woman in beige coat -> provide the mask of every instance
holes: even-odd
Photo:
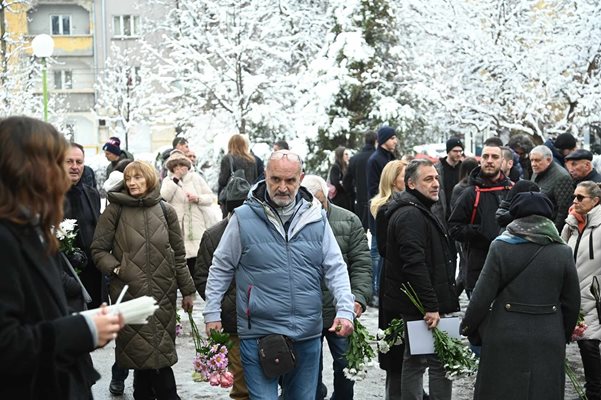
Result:
[[[585,373],[585,386],[587,398],[591,400],[601,400],[601,354],[599,348],[601,341],[601,327],[596,307],[596,302],[590,290],[593,277],[601,274],[601,206],[599,206],[601,199],[601,189],[597,183],[590,181],[585,181],[578,184],[574,191],[574,200],[562,232],[562,237],[573,250],[580,285],[581,299],[581,308],[587,328],[582,338],[578,339],[578,343]]]
[[[135,160],[124,169],[124,187],[108,193],[109,204],[99,219],[91,248],[93,257],[97,267],[110,276],[110,296],[114,302],[124,286],[129,285],[124,301],[146,295],[151,296],[157,301],[159,308],[145,325],[127,325],[119,336],[116,343],[117,364],[122,368],[134,369],[134,399],[179,399],[171,366],[177,362],[175,344],[176,300],[178,287],[183,297],[182,308],[191,312],[195,287],[185,262],[185,250],[176,213],[173,207],[161,200],[157,173],[149,163]]]
[[[173,206],[177,213],[183,238],[185,244],[187,265],[193,277],[199,245],[205,230],[214,225],[217,221],[216,213],[210,208],[216,199],[209,186],[200,175],[194,172],[190,172],[191,162],[183,153],[173,152],[165,164],[171,175],[163,180],[160,193],[164,200]]]

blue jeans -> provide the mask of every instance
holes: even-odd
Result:
[[[348,346],[348,338],[339,336],[334,333],[324,329],[322,333],[322,341],[325,336],[333,359],[334,383],[334,390],[332,395],[329,399],[334,400],[339,399],[346,400],[344,399],[353,400],[353,390],[354,382],[346,378],[343,371],[347,364],[344,354],[347,350]],[[320,357],[318,383],[318,390],[320,387],[322,382],[323,356]],[[319,399],[319,389],[316,398]],[[322,342],[322,354],[323,352],[323,340]]]
[[[373,296],[379,296],[380,278],[380,273],[383,260],[382,261],[378,251],[375,224],[375,220],[370,216],[370,229],[371,235],[370,252],[372,263],[372,284]]]
[[[312,339],[294,342],[293,346],[296,357],[296,368],[282,376],[282,398],[286,400],[305,400],[313,398],[316,394],[319,361],[321,349],[321,337]],[[245,379],[250,396],[253,400],[278,400],[278,377],[269,379],[263,374],[258,355],[258,339],[241,339],[240,348]]]

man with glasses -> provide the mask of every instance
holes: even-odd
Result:
[[[454,186],[459,182],[459,171],[463,157],[464,145],[460,139],[456,137],[452,137],[446,141],[447,156],[440,158],[438,163],[436,163],[435,167],[439,175],[440,190],[439,193],[439,201],[433,206],[432,211],[441,221],[445,225],[448,218],[451,212],[450,200]]]
[[[206,288],[206,304],[204,312],[207,332],[221,329],[221,301],[235,273],[236,284],[237,324],[244,375],[252,399],[277,399],[278,378],[281,378],[284,398],[307,399],[315,397],[321,348],[322,320],[322,303],[321,288],[322,278],[335,299],[336,315],[329,330],[344,338],[353,332],[354,302],[346,266],[325,214],[308,191],[300,186],[303,177],[301,157],[287,150],[279,150],[270,155],[266,170],[266,179],[256,184],[245,203],[235,210],[214,254]],[[296,366],[279,377],[268,378],[260,367],[258,339],[273,334],[283,335],[291,340],[296,359]]]
[[[533,172],[531,180],[537,184],[543,193],[547,195],[554,205],[554,211],[552,219],[559,232],[561,232],[568,214],[568,210],[572,202],[573,182],[567,170],[554,161],[552,152],[546,145],[539,145],[532,149],[529,156]]]

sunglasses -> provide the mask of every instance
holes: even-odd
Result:
[[[586,196],[579,194],[576,194],[572,195],[572,197],[573,200],[578,200],[576,201],[581,202],[586,198],[591,198],[591,196]]]
[[[298,162],[302,165],[303,162],[300,156],[294,153],[290,152],[286,150],[278,150],[280,151],[273,152],[270,157],[269,159],[272,160],[279,160],[285,158],[289,160],[294,162]]]

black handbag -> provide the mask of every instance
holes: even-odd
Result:
[[[296,367],[296,360],[291,339],[283,335],[277,334],[271,334],[258,339],[259,361],[264,373],[267,378],[274,378],[283,375]]]

